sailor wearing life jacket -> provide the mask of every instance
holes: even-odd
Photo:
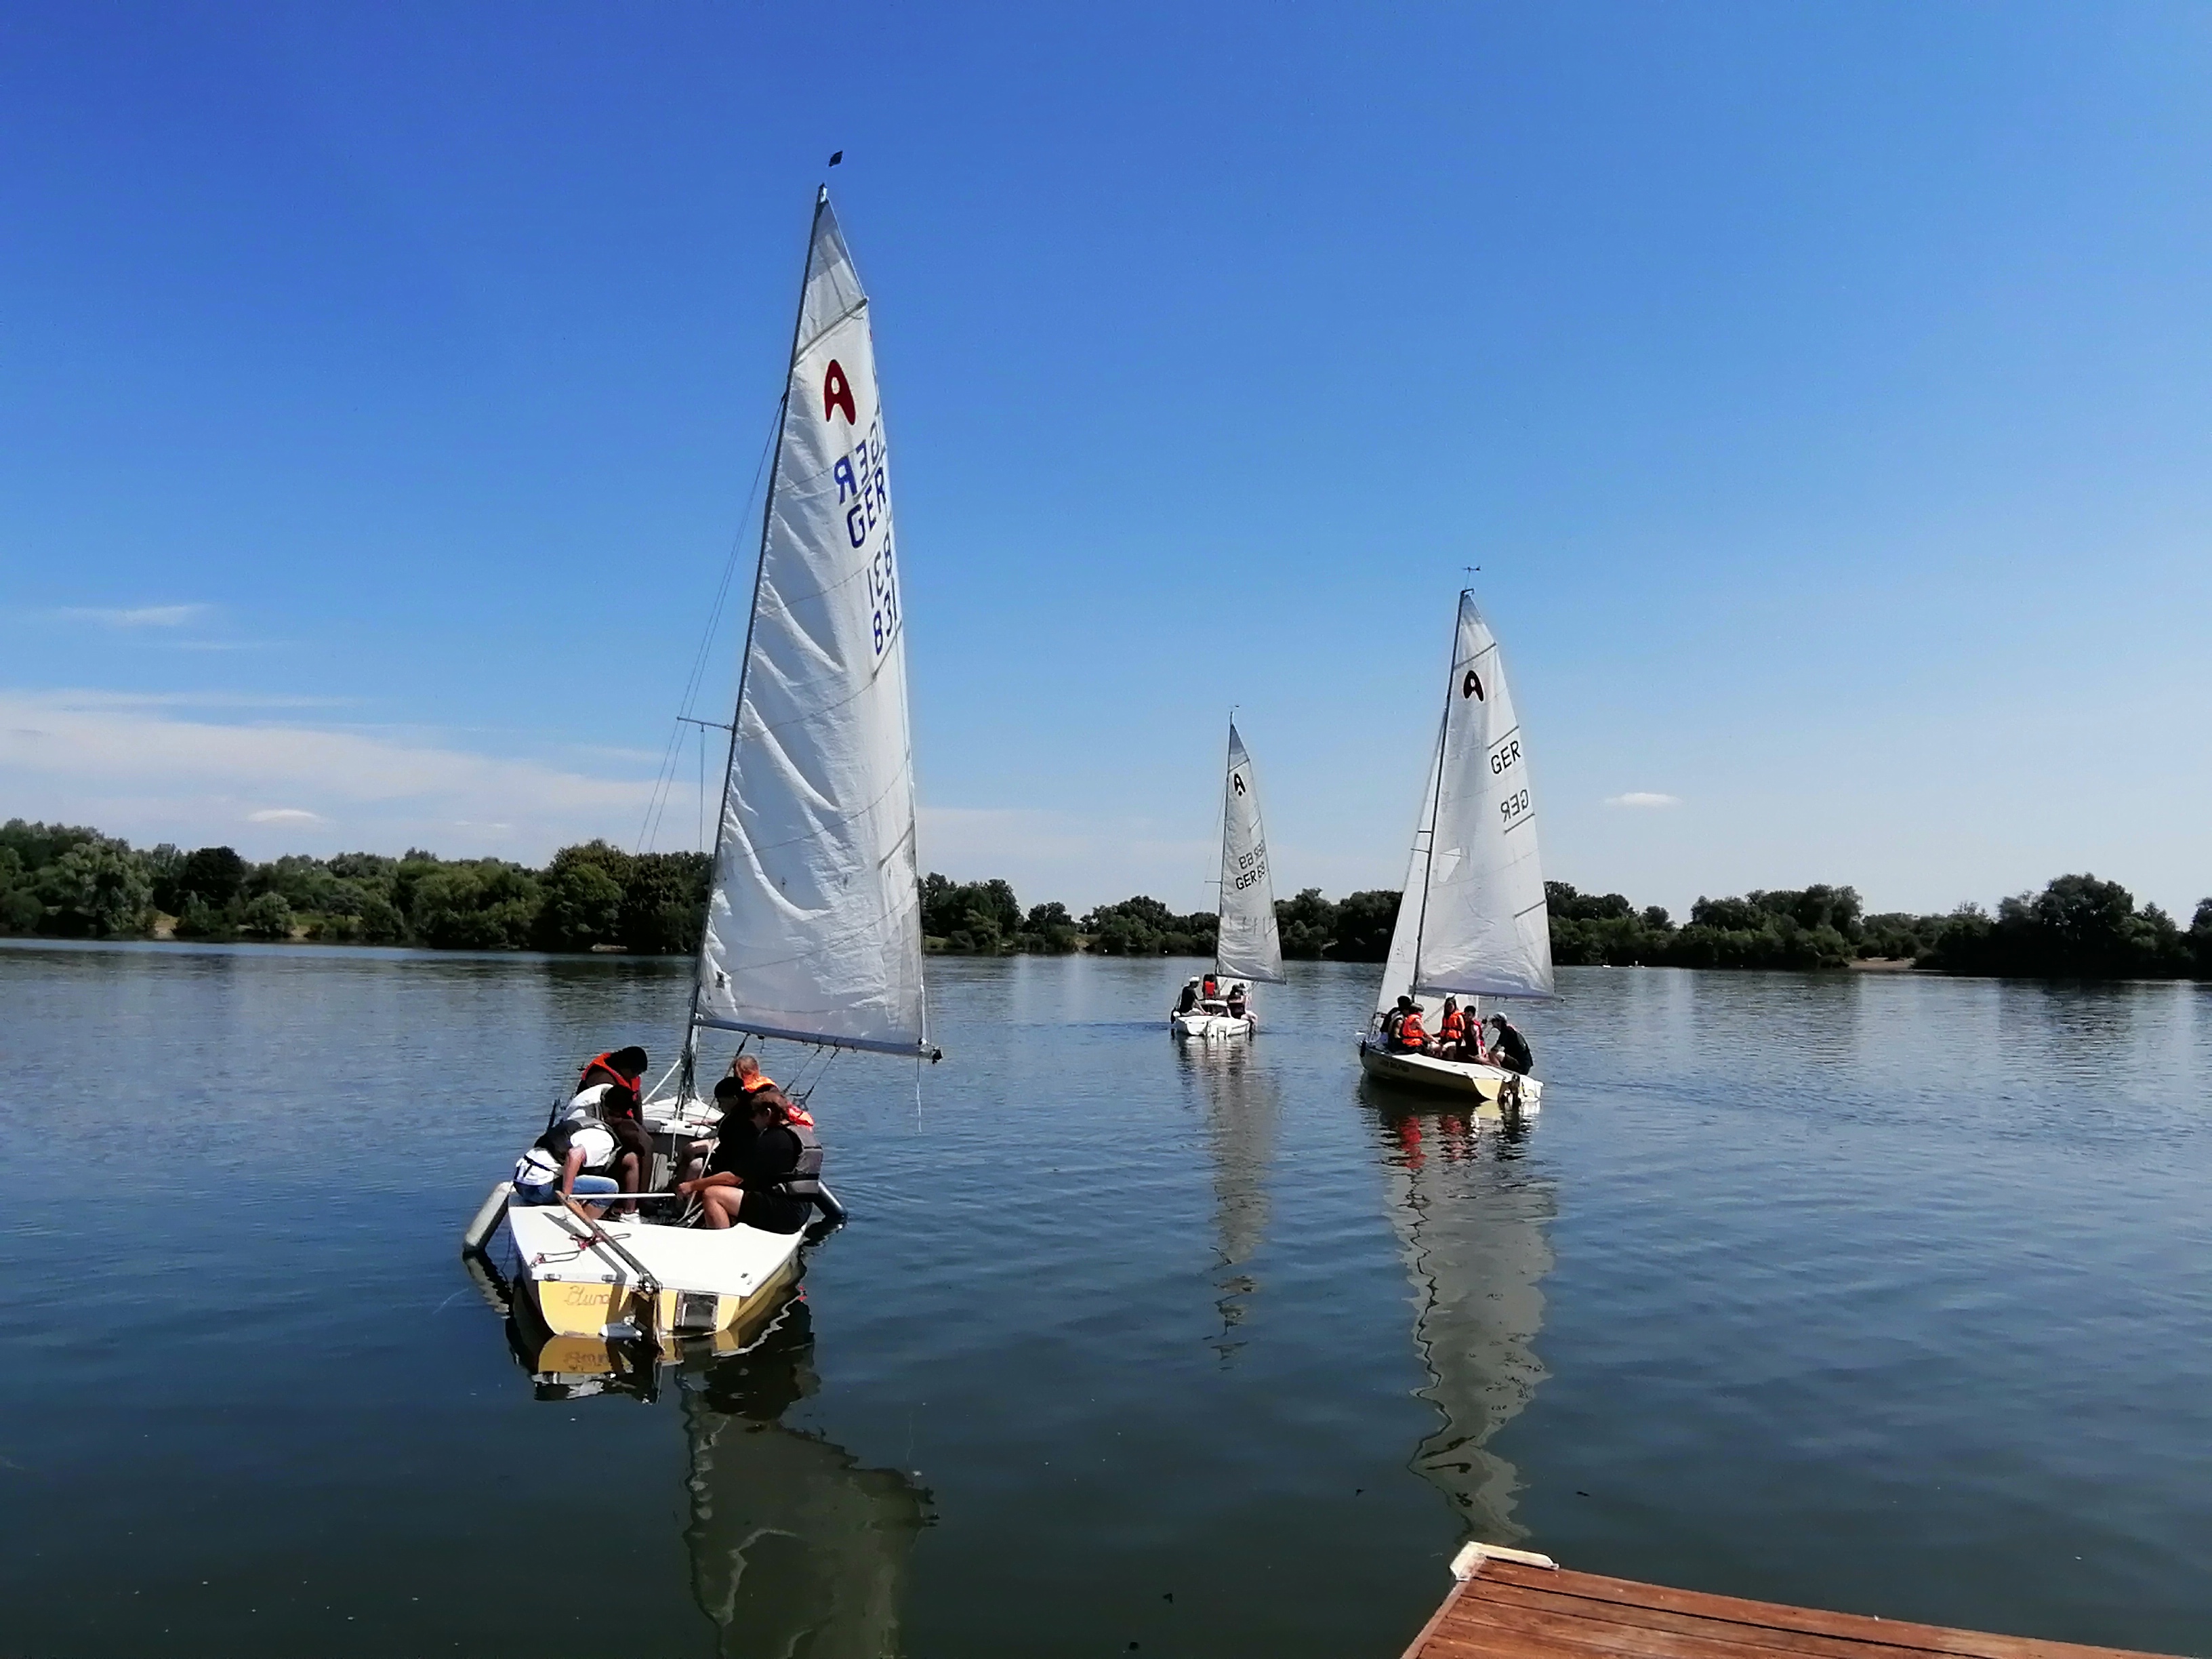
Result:
[[[742,1085],[744,1097],[748,1099],[760,1089],[778,1087],[774,1080],[761,1072],[757,1060],[753,1055],[742,1054],[733,1059],[728,1076]],[[814,1121],[803,1105],[787,1097],[787,1111],[790,1122],[812,1127]],[[716,1093],[718,1103],[722,1100],[721,1092],[718,1087]]]
[[[619,1160],[627,1164],[629,1158],[620,1152],[609,1127],[590,1118],[565,1118],[540,1135],[514,1166],[513,1202],[525,1206],[555,1205],[562,1194],[588,1195],[613,1194],[623,1189],[610,1172]]]
[[[576,1094],[572,1097],[566,1115],[571,1119],[585,1115],[598,1120],[608,1129],[623,1152],[635,1160],[635,1175],[625,1175],[623,1191],[640,1191],[641,1178],[653,1169],[654,1147],[641,1117],[642,1077],[649,1063],[645,1049],[632,1046],[593,1056],[581,1069]]]
[[[740,1102],[732,1079],[725,1079],[716,1087],[717,1103],[725,1103],[725,1091],[729,1090],[720,1140],[703,1176],[680,1183],[678,1191],[696,1197],[702,1204],[703,1225],[721,1230],[738,1222],[777,1234],[795,1232],[802,1227],[821,1189],[822,1148],[811,1126],[790,1121],[791,1103],[774,1085],[757,1090]]]

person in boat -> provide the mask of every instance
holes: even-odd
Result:
[[[621,1150],[609,1127],[590,1117],[564,1118],[538,1137],[516,1164],[512,1202],[527,1206],[555,1205],[562,1196],[615,1195],[624,1190],[635,1191],[635,1156]],[[629,1180],[620,1182],[610,1171],[621,1169]],[[594,1217],[604,1212],[604,1206],[588,1206]]]
[[[700,1200],[702,1225],[724,1230],[738,1222],[770,1232],[791,1233],[803,1226],[819,1188],[823,1152],[811,1127],[790,1121],[790,1102],[774,1086],[754,1092],[742,1102],[746,1133],[738,1131],[734,1110],[725,1120],[722,1136],[703,1176],[680,1184],[677,1190]]]
[[[577,1092],[569,1103],[567,1116],[593,1116],[604,1123],[629,1158],[623,1191],[637,1192],[653,1168],[654,1148],[642,1120],[642,1078],[649,1064],[646,1049],[632,1046],[596,1055],[581,1069]]]
[[[1440,1018],[1436,1052],[1438,1058],[1457,1061],[1466,1058],[1468,1023],[1455,996],[1446,996]]]
[[[753,1055],[742,1054],[733,1059],[728,1076],[742,1085],[744,1097],[748,1098],[763,1089],[775,1089],[779,1085],[760,1071],[758,1060]],[[811,1127],[815,1121],[804,1104],[786,1096],[786,1106],[791,1121]],[[718,1103],[722,1099],[718,1087],[716,1097]]]
[[[1413,1054],[1425,1053],[1428,1041],[1422,1010],[1410,995],[1401,997],[1397,1012],[1394,1017],[1392,1046],[1397,1052]]]
[[[1180,994],[1174,1013],[1178,1016],[1188,1015],[1195,1009],[1200,1000],[1200,980],[1194,977],[1187,981]]]
[[[1203,978],[1200,994],[1201,1000],[1207,1003],[1218,1001],[1219,998],[1218,981],[1214,974],[1209,972]]]
[[[1501,1012],[1492,1016],[1489,1023],[1497,1034],[1492,1042],[1493,1063],[1503,1069],[1522,1075],[1528,1074],[1533,1066],[1533,1052],[1522,1034]]]
[[[1235,982],[1230,988],[1226,1000],[1226,1007],[1229,1016],[1233,1018],[1243,1018],[1248,1012],[1247,987],[1243,982]]]

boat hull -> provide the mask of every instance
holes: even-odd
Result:
[[[796,1275],[803,1233],[777,1234],[743,1226],[713,1231],[607,1219],[600,1224],[603,1231],[652,1274],[660,1288],[650,1297],[635,1267],[594,1238],[590,1229],[565,1209],[544,1206],[510,1209],[507,1220],[533,1310],[550,1334],[592,1340],[642,1331],[702,1338],[737,1327],[771,1304]]]
[[[1227,1015],[1194,1012],[1188,1015],[1178,1014],[1170,1016],[1170,1031],[1177,1037],[1196,1038],[1207,1040],[1251,1036],[1256,1030],[1256,1021],[1250,1016],[1231,1017]]]
[[[1424,1054],[1393,1053],[1363,1040],[1359,1048],[1362,1067],[1369,1075],[1394,1085],[1455,1096],[1503,1109],[1516,1101],[1519,1109],[1530,1112],[1540,1109],[1542,1086],[1539,1080],[1487,1065],[1442,1060]]]

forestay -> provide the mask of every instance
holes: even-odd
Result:
[[[1419,832],[1395,928],[1384,988],[1386,1005],[1406,983],[1421,998],[1452,994],[1511,998],[1548,997],[1554,988],[1546,902],[1526,752],[1497,643],[1469,592],[1462,592],[1448,694]]]
[[[1229,732],[1228,769],[1224,788],[1224,827],[1217,968],[1223,975],[1269,982],[1282,982],[1280,948],[1255,775],[1250,758],[1232,722]]]
[[[824,190],[818,198],[770,487],[699,969],[697,1024],[861,1048],[920,1053],[926,1042],[907,683],[885,448],[866,300]]]

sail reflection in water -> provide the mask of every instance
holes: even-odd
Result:
[[[784,1425],[784,1413],[817,1389],[809,1305],[795,1296],[744,1351],[715,1354],[698,1344],[673,1370],[689,1452],[689,1518],[685,1529],[696,1602],[717,1629],[715,1653],[745,1659],[805,1654],[812,1659],[874,1659],[900,1651],[899,1621],[908,1558],[915,1537],[929,1521],[928,1494],[896,1470],[867,1468],[827,1438]],[[649,1352],[635,1358],[596,1344],[596,1362],[572,1340],[545,1335],[519,1304],[509,1334],[520,1362],[537,1377],[541,1395],[567,1399],[605,1389],[654,1397],[660,1370]]]
[[[1179,1045],[1178,1058],[1187,1073],[1194,1074],[1206,1114],[1207,1145],[1212,1171],[1217,1247],[1221,1259],[1219,1310],[1224,1328],[1217,1347],[1224,1362],[1231,1360],[1243,1342],[1231,1340],[1231,1331],[1243,1321],[1247,1299],[1258,1291],[1258,1281],[1242,1269],[1264,1245],[1269,1215],[1268,1178],[1280,1111],[1276,1080],[1245,1044]]]
[[[1540,1283],[1553,1265],[1547,1230],[1556,1212],[1551,1182],[1534,1177],[1522,1157],[1527,1129],[1464,1113],[1393,1110],[1386,1101],[1374,1121],[1386,1145],[1385,1171],[1389,1212],[1413,1289],[1415,1344],[1431,1382],[1419,1393],[1440,1411],[1443,1421],[1417,1449],[1410,1467],[1449,1498],[1474,1539],[1508,1544],[1528,1534],[1511,1517],[1519,1483],[1516,1468],[1486,1449],[1491,1439],[1527,1405],[1547,1373],[1533,1350],[1544,1311]]]

